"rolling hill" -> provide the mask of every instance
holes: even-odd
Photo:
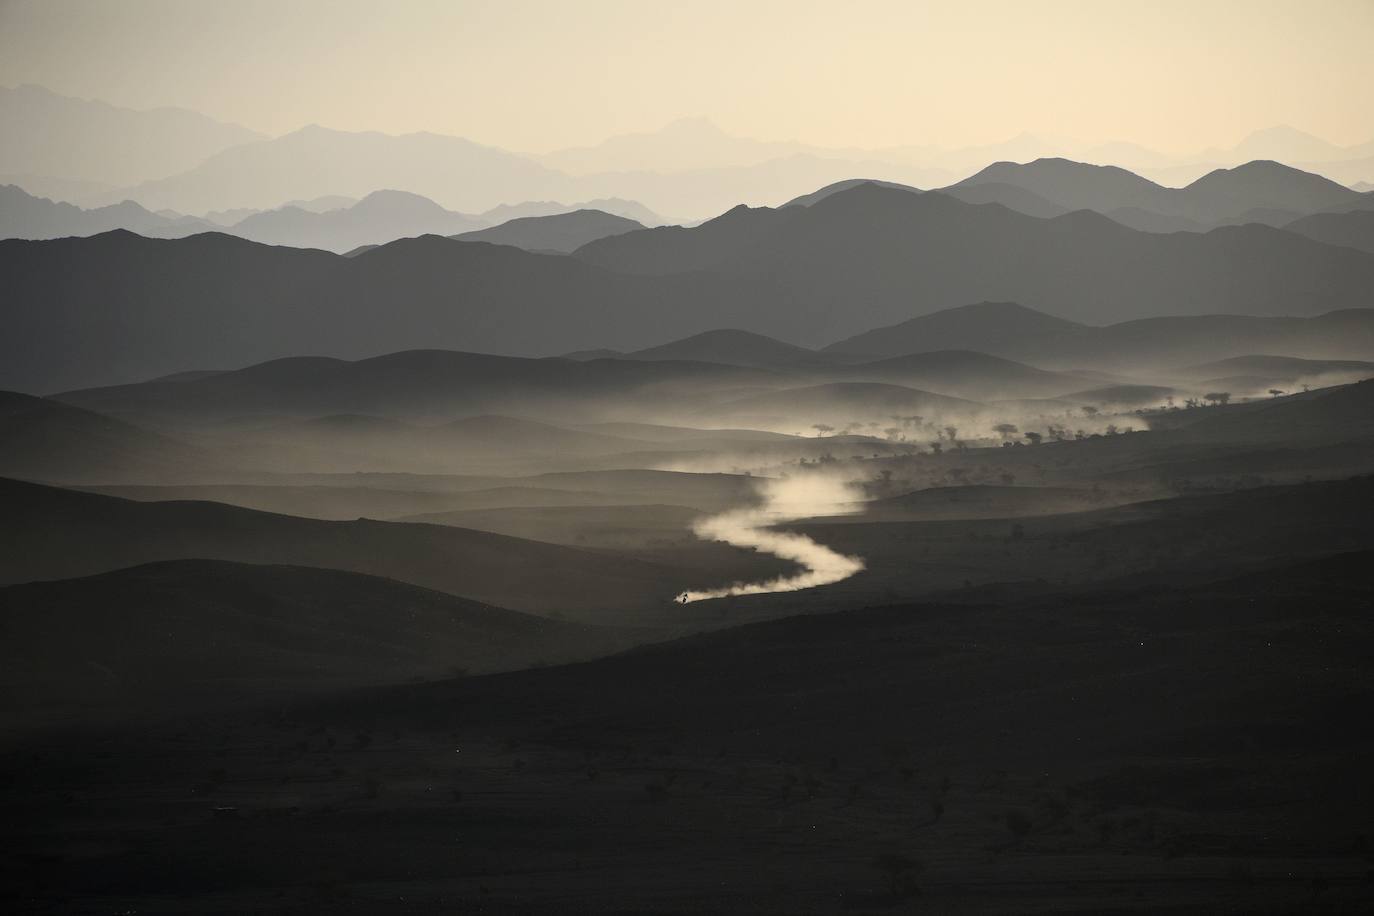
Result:
[[[1180,316],[1142,319],[1101,326],[1066,321],[1014,303],[982,303],[946,309],[839,341],[821,350],[850,360],[887,357],[945,349],[973,350],[1043,366],[1153,372],[1185,364],[1270,352],[1317,360],[1333,359],[1358,360],[1374,356],[1374,309],[1349,309],[1309,318],[1274,318],[1233,315]]]
[[[483,219],[447,210],[425,197],[402,191],[383,190],[372,192],[350,206],[319,212],[290,205],[257,213],[234,224],[228,231],[237,236],[265,244],[322,249],[341,254],[366,245],[381,245],[398,239],[428,234],[447,235],[466,231],[485,225]]]
[[[1055,339],[1086,330],[1087,326],[1060,318],[1011,302],[983,302],[941,310],[914,318],[892,326],[874,329],[828,345],[821,351],[849,357],[887,358],[946,350],[963,350],[1002,354],[1012,352],[1025,341]]]
[[[282,359],[187,381],[162,381],[68,392],[60,396],[64,402],[112,413],[181,416],[204,419],[252,414],[314,417],[333,414],[374,415],[434,422],[510,410],[527,416],[539,412],[571,423],[576,412],[599,414],[612,404],[633,404],[642,398],[661,407],[673,398],[687,399],[710,391],[777,382],[775,374],[764,370],[678,361],[597,360],[531,359],[437,350],[415,350],[355,361],[314,358]]]
[[[330,568],[384,577],[498,606],[544,614],[560,612],[585,619],[605,620],[634,611],[669,605],[683,583],[671,567],[610,555],[450,527],[368,521],[324,521],[279,515],[206,502],[138,502],[107,496],[5,480],[0,481],[0,584],[79,577],[157,561],[195,558]]]
[[[0,185],[0,238],[29,239],[33,240],[93,235],[117,229],[126,229],[149,237],[174,238],[217,229],[216,225],[205,220],[182,216],[170,217],[150,212],[132,201],[127,201],[93,209],[87,209],[30,195],[20,188],[12,185]]]
[[[598,239],[645,228],[642,224],[634,220],[596,210],[583,209],[561,214],[515,218],[496,226],[466,232],[453,236],[456,240],[487,242],[494,244],[509,245],[529,251],[567,253]]]
[[[1367,209],[1340,213],[1319,213],[1303,217],[1284,224],[1284,229],[1327,244],[1353,248],[1367,252],[1374,252],[1374,210]]]
[[[1215,169],[1182,188],[1165,187],[1119,167],[1092,165],[1064,159],[1040,159],[1025,164],[997,162],[946,190],[954,190],[987,185],[1012,186],[1069,210],[1091,209],[1142,230],[1164,232],[1205,229],[1235,221],[1254,221],[1277,225],[1307,213],[1357,203],[1359,194],[1329,179],[1268,160],[1256,160],[1231,168]]]
[[[0,681],[3,685],[0,717],[50,725],[74,718],[207,709],[217,705],[321,693],[345,688],[510,669],[584,658],[624,643],[610,632],[505,610],[387,579],[336,570],[187,559],[152,563],[81,578],[0,587]]]
[[[617,358],[653,361],[665,360],[706,362],[727,365],[764,368],[795,368],[824,361],[814,352],[764,335],[737,329],[716,329],[679,340],[625,354],[618,354]]]

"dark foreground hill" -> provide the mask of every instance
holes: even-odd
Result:
[[[1179,436],[1196,441],[1239,443],[1265,443],[1307,447],[1315,445],[1369,440],[1374,438],[1374,379],[1352,384],[1231,406],[1218,410],[1201,410],[1196,421],[1182,430]]]
[[[83,578],[0,587],[0,650],[5,718],[51,725],[67,716],[130,714],[262,701],[263,697],[323,692],[347,687],[515,668],[585,656],[615,645],[610,632],[513,612],[390,580],[333,570],[177,559]]]
[[[922,909],[938,912],[1283,913],[1360,912],[1368,899],[1366,839],[1372,804],[1362,787],[1374,744],[1368,725],[1371,555],[1363,552],[1181,587],[1136,582],[1090,591],[1063,590],[1016,602],[902,605],[783,620],[719,632],[586,664],[369,692],[312,708],[171,727],[30,743],[1,758],[13,807],[3,829],[9,847],[41,851],[10,882],[29,901],[78,900],[90,908],[155,910],[175,873],[179,909],[421,911],[438,907],[542,914],[601,910],[611,886],[622,912],[833,913]],[[65,807],[46,799],[71,792]]]
[[[445,526],[369,521],[320,521],[203,502],[139,502],[0,479],[0,583],[69,578],[164,560],[196,558],[334,568],[390,578],[497,606],[538,613],[564,612],[588,619],[607,619],[623,612],[668,606],[683,586],[673,567],[623,557]]]

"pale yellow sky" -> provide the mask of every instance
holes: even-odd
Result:
[[[832,146],[927,144],[953,147],[1001,140],[1025,130],[1089,141],[1127,140],[1175,154],[1232,144],[1253,129],[1286,123],[1344,145],[1374,139],[1374,0],[1200,0],[997,2],[605,2],[260,0],[0,0],[0,84],[38,83],[59,92],[133,107],[184,106],[277,135],[311,122],[343,129],[432,130],[531,153],[595,142],[614,134],[653,129],[678,117],[704,115],[738,135]]]

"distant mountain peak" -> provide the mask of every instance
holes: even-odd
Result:
[[[353,205],[352,209],[362,212],[374,210],[385,210],[391,212],[402,210],[413,212],[441,213],[446,212],[443,207],[427,197],[414,193],[400,190],[382,189],[371,192]]]

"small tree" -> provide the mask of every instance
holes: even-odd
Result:
[[[1204,400],[1216,406],[1220,406],[1228,404],[1231,397],[1230,392],[1213,392],[1204,395]]]
[[[1090,419],[1095,417],[1099,414],[1099,410],[1096,406],[1086,405],[1081,408],[1084,417]]]
[[[812,425],[812,428],[817,431],[817,437],[832,433],[836,430],[834,427],[827,424],[820,423]]]
[[[994,431],[998,433],[1004,441],[1014,434],[1018,432],[1018,426],[1006,422],[997,424],[993,427]]]
[[[1284,390],[1279,389],[1275,388],[1269,388],[1268,393],[1273,397],[1277,397],[1284,394]]]
[[[1024,438],[1032,445],[1039,445],[1043,438],[1041,433],[1032,431],[1029,431],[1024,434]]]

